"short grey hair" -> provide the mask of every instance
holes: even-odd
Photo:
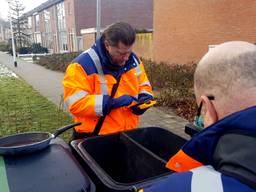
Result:
[[[241,41],[231,41],[219,45],[209,51],[200,61],[195,72],[194,79],[194,84],[196,92],[203,94],[210,94],[222,96],[226,95],[239,94],[238,92],[234,93],[232,92],[235,90],[247,89],[251,88],[256,87],[256,46],[250,43]]]

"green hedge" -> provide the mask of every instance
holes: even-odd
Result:
[[[49,49],[40,45],[42,44],[38,43],[34,43],[29,47],[21,47],[17,49],[17,52],[20,54],[28,54],[35,53],[33,54],[40,53],[46,53],[50,52],[47,50]]]
[[[8,44],[4,42],[0,42],[0,51],[6,52],[9,51],[10,48]]]
[[[192,121],[194,117],[196,109],[196,104],[194,95],[193,84],[193,77],[196,66],[195,62],[184,65],[176,64],[169,65],[166,63],[156,63],[149,60],[144,60],[145,69],[148,75],[152,85],[155,90],[157,94],[158,103],[160,106],[173,107],[179,115],[187,119],[188,120]]]
[[[40,56],[38,60],[35,56],[33,59],[36,63],[45,67],[52,70],[58,71],[65,72],[65,71],[67,67],[74,58],[78,56],[81,52],[74,52],[70,53],[56,54],[44,56]]]

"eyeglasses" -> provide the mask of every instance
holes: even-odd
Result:
[[[203,119],[201,116],[201,112],[203,104],[203,102],[201,101],[197,110],[197,113],[195,117],[194,122],[195,128],[199,131],[203,129],[204,128],[204,124]],[[214,96],[210,95],[211,96],[207,96],[207,97],[209,100],[213,100],[215,99]]]

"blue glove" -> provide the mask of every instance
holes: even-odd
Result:
[[[145,93],[142,93],[138,95],[138,100],[139,102],[143,102],[147,100],[152,100],[153,98],[153,96]]]
[[[133,101],[137,101],[137,98],[134,97],[129,95],[125,95],[121,96],[117,98],[113,99],[112,104],[112,108],[117,108],[125,106],[129,106]]]
[[[103,98],[103,115],[108,115],[110,112],[112,108],[113,99],[108,95],[104,95]]]
[[[120,97],[114,99],[107,95],[104,95],[103,98],[103,115],[108,115],[111,111],[111,109],[117,108],[125,106],[129,106],[133,101],[137,101],[137,98],[134,97],[129,95],[124,95]]]

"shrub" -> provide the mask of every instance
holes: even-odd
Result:
[[[21,47],[16,49],[16,52],[20,54],[25,54],[36,53],[34,54],[39,53],[48,53],[48,49],[46,47],[42,47],[40,43],[34,43],[29,47]],[[9,49],[6,51],[8,51],[10,52],[8,53],[12,55],[12,47],[9,45],[7,45]]]
[[[158,104],[162,106],[173,107],[178,114],[191,121],[193,120],[195,113],[196,105],[193,88],[193,77],[196,66],[195,62],[184,65],[175,64],[169,65],[165,63],[161,63],[157,64],[149,60],[143,60],[145,64],[145,69],[149,77],[150,81],[156,92],[159,92],[158,100]]]
[[[31,53],[31,48],[29,47],[22,47],[18,49],[19,54],[27,54]]]
[[[40,65],[41,65],[49,69],[57,71],[65,72],[67,67],[71,61],[81,53],[82,52],[72,52],[72,53],[54,54],[53,55],[41,56],[40,56],[38,61],[37,58],[33,58],[33,60],[37,60],[36,62]]]
[[[48,49],[45,47],[41,46],[41,44],[39,43],[33,43],[30,48],[30,52],[33,53],[48,53]]]
[[[6,52],[9,51],[10,47],[7,43],[3,42],[0,42],[0,51]]]

